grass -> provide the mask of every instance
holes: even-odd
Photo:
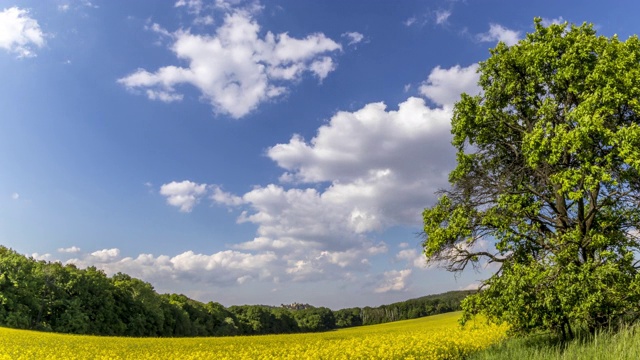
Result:
[[[506,326],[488,325],[480,321],[461,328],[456,324],[461,313],[450,313],[416,319],[376,325],[345,329],[323,333],[214,338],[131,338],[67,335],[0,328],[0,359],[198,359],[429,359],[460,359],[500,341],[505,338]]]
[[[591,336],[583,336],[563,344],[551,335],[534,335],[522,338],[512,338],[490,347],[473,355],[468,359],[473,360],[495,359],[499,360],[503,359],[536,360],[605,360],[609,359],[616,360],[633,360],[640,359],[640,325],[626,326],[617,332],[609,331],[604,331]]]

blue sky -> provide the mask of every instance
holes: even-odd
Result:
[[[40,259],[96,266],[111,274],[119,270],[151,282],[159,292],[176,292],[226,305],[304,302],[337,308],[383,304],[428,294],[472,287],[491,273],[491,268],[455,275],[424,263],[418,236],[422,209],[433,204],[436,190],[447,186],[447,173],[456,165],[448,128],[453,105],[461,92],[478,93],[476,67],[500,40],[511,46],[531,30],[536,15],[548,22],[593,23],[600,34],[625,38],[637,32],[637,2],[525,1],[277,1],[261,2],[210,0],[146,1],[55,0],[45,1],[0,1],[0,244]]]

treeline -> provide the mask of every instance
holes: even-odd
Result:
[[[460,310],[460,305],[463,299],[476,291],[452,291],[443,294],[431,295],[376,307],[353,308],[343,309],[334,312],[337,327],[348,327],[364,325],[370,325],[416,318]]]
[[[104,272],[93,267],[81,270],[75,266],[36,260],[0,245],[0,326],[66,333],[141,337],[220,336],[270,334],[325,331],[337,328],[380,323],[429,315],[459,309],[460,301],[468,292],[458,292],[426,297],[374,308],[357,308],[334,311],[323,307],[298,310],[257,305],[232,306],[227,308],[216,302],[203,303],[178,294],[157,294],[151,284],[122,273],[108,277]]]

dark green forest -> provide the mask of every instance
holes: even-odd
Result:
[[[63,265],[58,262],[38,261],[0,245],[0,326],[65,333],[144,337],[221,336],[271,334],[326,331],[339,328],[383,323],[459,310],[461,301],[472,292],[466,291],[457,291],[423,297],[377,307],[352,308],[335,311],[324,307],[306,306],[301,310],[261,305],[247,305],[226,307],[216,302],[203,303],[179,294],[158,294],[151,284],[119,272],[111,277],[94,267],[80,269],[71,264]]]

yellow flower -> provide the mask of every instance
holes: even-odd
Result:
[[[503,339],[507,329],[506,325],[493,325],[479,321],[464,328],[457,325],[458,312],[423,318],[371,326],[358,327],[323,333],[212,338],[128,338],[64,335],[48,333],[0,328],[0,360],[9,359],[169,359],[363,359],[457,359],[487,347]]]

